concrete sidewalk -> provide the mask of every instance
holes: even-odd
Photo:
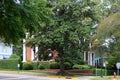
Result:
[[[77,78],[79,79],[77,80],[90,80],[92,78],[96,78],[96,76],[82,76]]]

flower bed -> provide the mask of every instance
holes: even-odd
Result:
[[[93,70],[65,70],[65,72],[71,73],[82,74],[93,74]],[[39,72],[50,72],[55,73],[59,72],[59,69],[46,69],[44,70],[37,70]],[[31,70],[33,71],[35,70]],[[36,69],[35,71],[36,73]]]

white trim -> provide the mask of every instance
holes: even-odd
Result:
[[[23,61],[21,62],[26,62],[26,48],[25,44],[26,40],[24,38],[23,40]]]
[[[86,52],[84,52],[84,61],[86,61]]]
[[[31,49],[31,61],[35,60],[34,59],[34,52],[32,48]]]

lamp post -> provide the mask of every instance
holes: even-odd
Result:
[[[90,32],[90,41],[89,45],[90,49],[90,55],[89,53],[90,57],[89,64],[92,65],[93,65],[94,61],[93,63],[93,57],[92,46],[92,42],[93,32]]]
[[[102,45],[100,45],[100,59],[101,57],[100,63],[101,73],[101,77],[103,77],[102,71],[103,63],[102,51]]]

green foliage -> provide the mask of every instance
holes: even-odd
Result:
[[[50,69],[59,69],[60,67],[59,63],[55,62],[52,62],[50,65]]]
[[[24,63],[23,64],[23,70],[32,70],[33,68],[33,66],[31,62],[26,62]]]
[[[19,68],[17,66],[19,62],[18,63],[18,59],[2,59],[4,60],[0,60],[0,69],[4,69],[17,70]]]
[[[48,7],[52,9],[52,14],[50,15],[52,20],[53,20],[54,24],[46,24],[42,25],[38,31],[36,32],[35,37],[34,39],[30,39],[28,42],[30,41],[31,44],[36,44],[40,46],[39,49],[40,53],[39,51],[38,54],[43,54],[44,50],[49,48],[52,50],[56,50],[59,52],[58,57],[58,61],[60,64],[60,70],[64,70],[63,67],[62,68],[64,62],[69,62],[71,61],[66,61],[66,58],[72,58],[72,60],[77,59],[76,63],[80,59],[82,59],[82,57],[77,56],[77,58],[74,56],[68,54],[75,54],[79,52],[78,56],[79,55],[83,52],[81,51],[85,51],[89,50],[89,36],[91,29],[93,25],[96,21],[96,14],[94,9],[95,5],[93,1],[86,1],[82,0],[75,2],[76,1],[66,0],[59,0],[56,2],[52,1],[48,1],[47,6]],[[65,57],[68,56],[70,57]],[[75,52],[72,52],[73,51]]]
[[[82,65],[86,63],[83,61],[83,57],[84,58],[82,53],[79,51],[74,50],[70,49],[72,50],[66,51],[69,53],[66,53],[64,61],[65,60],[67,62],[71,63],[71,65],[77,64],[81,64]]]
[[[80,65],[76,64],[75,66],[74,64],[72,68],[75,69],[91,69],[91,66],[89,65]]]
[[[10,57],[10,59],[20,59],[20,57],[15,54],[12,54]]]
[[[9,0],[4,0],[0,2],[0,11],[1,9],[0,14],[0,36],[4,41],[5,42],[10,43],[14,43],[14,44],[18,42],[20,38],[24,38],[25,36],[26,30],[28,33],[29,31],[31,35],[32,34],[37,30],[38,30],[40,26],[44,23],[49,23],[49,17],[46,15],[48,15],[50,11],[47,7],[46,9],[46,1],[48,0],[33,0],[35,1],[29,0],[13,0],[7,1]],[[20,3],[17,2],[21,1],[20,2]]]
[[[116,69],[116,64],[118,61],[117,57],[111,56],[112,57],[108,57],[108,69],[111,70]]]
[[[39,65],[39,62],[32,62],[33,70],[37,70]]]
[[[64,64],[65,70],[71,69],[71,64],[69,62],[65,62]]]
[[[39,64],[38,68],[41,69],[45,69],[45,65],[43,64]]]
[[[109,68],[114,68],[115,70],[115,63],[120,61],[120,53],[119,55],[120,45],[119,47],[120,43],[120,27],[119,29],[120,22],[119,17],[120,19],[120,12],[119,14],[120,11],[117,12],[113,14],[112,14],[106,18],[102,21],[101,22],[97,30],[98,33],[96,38],[98,39],[98,44],[103,43],[105,43],[105,40],[106,42],[107,44],[108,42],[108,47],[106,47],[107,53],[109,53],[105,56],[108,57],[109,61],[108,60],[109,65],[108,63]],[[110,42],[107,41],[106,40],[110,40],[108,41]]]
[[[49,69],[50,67],[51,62],[40,62],[38,68],[41,69]]]
[[[115,71],[117,74],[117,70],[108,70],[102,69],[102,73],[103,77],[105,74],[106,76],[110,75],[114,76],[113,75]],[[101,76],[101,69],[97,69],[97,76]],[[94,69],[93,74],[96,75],[96,69]]]
[[[18,43],[19,44],[17,44],[11,47],[13,47],[13,53],[19,56],[21,59],[22,60],[23,53],[22,55],[23,44],[22,40],[19,40]]]

